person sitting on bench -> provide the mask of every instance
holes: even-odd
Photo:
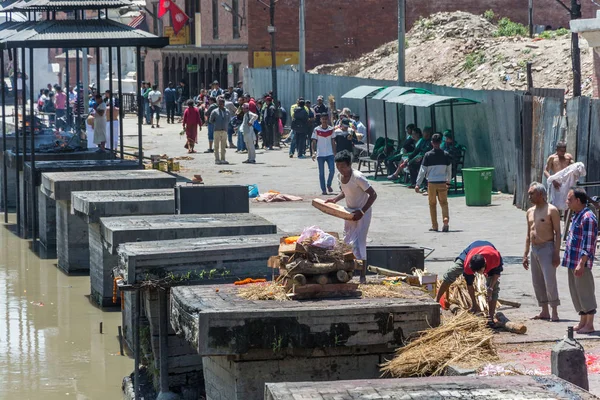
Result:
[[[416,144],[422,135],[420,129],[413,124],[409,124],[406,128],[407,136],[403,143],[399,141],[399,145],[396,151],[392,155],[385,159],[385,164],[389,175],[393,175],[396,170],[398,165],[402,160],[405,155],[413,152]]]
[[[408,155],[407,159],[403,161],[392,175],[388,176],[388,179],[393,180],[397,179],[400,172],[406,167],[408,167],[411,181],[409,188],[413,188],[415,187],[418,174],[424,154],[432,149],[431,138],[433,131],[431,127],[426,127],[423,131],[423,136],[417,143],[413,152]]]

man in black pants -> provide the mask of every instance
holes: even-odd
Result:
[[[264,147],[269,150],[273,150],[274,144],[279,145],[279,143],[274,143],[275,139],[275,130],[277,126],[277,111],[275,107],[272,102],[272,98],[268,95],[265,99],[265,106],[263,110],[262,127],[262,133],[263,143]]]

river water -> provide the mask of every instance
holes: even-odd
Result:
[[[133,371],[133,361],[128,356],[119,356],[118,327],[121,323],[121,314],[117,312],[103,312],[91,304],[86,296],[90,293],[90,276],[71,277],[64,274],[56,266],[56,260],[40,260],[30,249],[31,241],[20,239],[7,228],[14,223],[14,214],[10,214],[9,225],[0,225],[0,399],[5,400],[103,399],[121,399],[121,379]],[[100,321],[103,323],[103,335],[99,329]]]

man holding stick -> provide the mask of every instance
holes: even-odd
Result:
[[[503,270],[503,261],[501,256],[493,244],[487,241],[475,241],[468,246],[455,260],[454,264],[446,273],[443,278],[443,281],[437,293],[436,300],[439,303],[443,295],[447,295],[448,290],[451,284],[455,282],[462,273],[467,284],[467,288],[472,305],[471,312],[480,312],[475,296],[474,282],[475,278],[475,273],[480,273],[486,275],[486,295],[489,306],[488,324],[493,324],[496,306],[499,296],[499,281],[500,275]]]

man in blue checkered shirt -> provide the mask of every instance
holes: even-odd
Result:
[[[568,267],[568,280],[570,293],[575,309],[579,312],[580,322],[573,329],[579,333],[594,333],[593,321],[597,306],[595,296],[595,288],[593,276],[591,271],[594,259],[598,233],[598,224],[596,216],[587,206],[587,194],[582,188],[576,188],[569,191],[567,199],[567,206],[574,213],[566,241],[566,246],[562,266]]]

